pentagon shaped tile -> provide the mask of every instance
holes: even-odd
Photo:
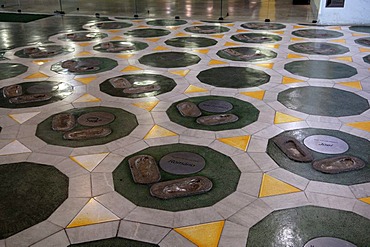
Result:
[[[292,32],[292,34],[299,37],[308,38],[329,39],[332,38],[337,38],[343,36],[343,33],[337,31],[320,29],[303,29],[301,30],[297,30]]]
[[[119,21],[105,21],[103,22],[99,22],[86,25],[87,28],[98,29],[106,30],[113,29],[121,29],[131,27],[132,25],[131,23]]]
[[[296,43],[291,45],[290,44],[288,48],[293,51],[298,53],[302,53],[312,55],[336,55],[343,54],[349,52],[349,49],[346,47],[338,44],[334,44],[323,42],[305,42],[303,43]]]
[[[241,27],[249,29],[258,30],[277,30],[286,28],[285,24],[267,22],[248,22],[242,24]]]
[[[188,32],[199,34],[214,34],[228,32],[230,29],[226,27],[221,26],[209,25],[202,25],[198,26],[193,26],[185,28],[184,30]]]
[[[217,44],[217,41],[213,39],[202,37],[176,37],[178,38],[173,38],[165,41],[166,44],[172,46],[177,47],[190,48],[194,48],[207,47],[212,46]]]
[[[72,33],[67,33],[62,35],[58,37],[58,39],[63,41],[82,42],[86,42],[99,40],[104,38],[108,37],[108,35],[104,33],[96,32],[70,32]]]
[[[217,55],[222,58],[235,61],[244,61],[249,62],[260,61],[264,61],[276,58],[277,54],[273,51],[266,49],[261,48],[243,47],[236,47],[234,48],[228,48],[221,50],[217,52]]]
[[[370,47],[370,37],[366,37],[364,38],[360,38],[355,40],[355,44],[356,43],[363,46]]]
[[[158,19],[156,20],[149,21],[145,22],[149,25],[156,26],[178,26],[187,24],[188,22],[184,20],[178,20],[162,19]]]
[[[245,43],[255,43],[259,44],[266,43],[274,43],[282,40],[282,38],[280,36],[271,34],[263,33],[238,33],[240,34],[232,35],[231,38],[232,40]]]
[[[100,52],[117,53],[126,53],[130,54],[147,48],[148,44],[143,42],[137,41],[110,41],[108,42],[101,43],[99,44],[94,46],[93,49]]]
[[[190,53],[182,52],[156,52],[158,53],[153,53],[146,55],[145,55],[138,59],[140,63],[150,66],[154,67],[165,68],[172,68],[185,67],[196,64],[201,60],[199,56]]]
[[[108,71],[114,69],[118,65],[117,61],[109,58],[99,57],[85,57],[83,58],[75,58],[59,62],[51,66],[51,70],[57,73],[62,74],[73,74],[77,75],[88,74],[94,74]]]
[[[163,29],[145,28],[141,29],[137,29],[131,30],[123,34],[129,36],[141,38],[149,38],[165,36],[171,33],[170,31]]]
[[[2,71],[0,75],[0,80],[2,80],[18,76],[19,75],[25,73],[28,69],[28,67],[22,64],[16,63],[0,63],[0,71]]]
[[[37,46],[29,47],[19,50],[14,54],[17,56],[23,58],[30,58],[35,59],[53,57],[59,55],[65,55],[74,51],[75,50],[74,48],[69,46],[53,45],[39,45],[41,46]]]

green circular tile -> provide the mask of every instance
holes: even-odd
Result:
[[[235,61],[246,61],[250,62],[259,61],[264,61],[276,58],[277,54],[274,51],[266,49],[261,48],[243,47],[236,47],[234,48],[228,48],[221,50],[217,52],[217,55],[222,58]]]
[[[148,25],[159,26],[177,26],[187,24],[187,21],[183,20],[177,20],[161,19],[159,19],[157,20],[148,21],[147,23]]]
[[[166,44],[172,46],[177,47],[190,48],[194,48],[207,47],[212,46],[217,44],[217,41],[213,39],[201,37],[179,37],[177,38],[173,38],[165,41]]]
[[[117,66],[118,65],[117,61],[109,58],[99,57],[85,57],[83,58],[75,58],[68,60],[62,61],[52,65],[51,70],[57,73],[62,74],[73,74],[77,75],[90,74],[94,74],[103,72],[111,70]],[[77,65],[70,67],[72,68],[63,68],[62,66],[65,61],[71,61],[69,62],[74,63]],[[92,69],[90,71],[90,68],[94,68]],[[80,70],[76,70],[76,68],[78,69]]]
[[[295,43],[289,46],[288,48],[293,51],[298,53],[302,53],[312,55],[336,55],[343,54],[349,52],[349,50],[347,47],[337,44],[328,43],[324,42],[305,42],[301,43]]]
[[[312,162],[304,163],[296,162],[288,158],[273,141],[271,138],[268,143],[267,152],[274,161],[281,167],[293,173],[313,181],[346,185],[352,185],[370,182],[370,156],[367,154],[370,147],[370,142],[365,139],[336,130],[306,128],[304,129],[285,131],[277,136],[291,137],[297,140],[303,145],[303,140],[307,137],[313,135],[330,135],[345,141],[350,147],[348,151],[340,155],[349,155],[357,157],[365,161],[366,166],[360,170],[357,170],[335,174],[326,174],[315,170],[312,166]],[[318,160],[336,157],[332,155],[320,153],[310,150],[310,151],[313,156],[314,160]]]
[[[284,69],[293,74],[301,76],[310,78],[325,79],[335,79],[348,78],[353,76],[357,74],[357,70],[353,67],[345,64],[336,62],[320,60],[306,60],[304,61],[296,61],[285,64]]]
[[[4,89],[8,88],[10,87],[4,87],[0,89],[1,93],[0,94],[0,107],[7,108],[21,108],[36,107],[44,105],[49,104],[62,100],[73,93],[73,86],[66,83],[61,82],[47,81],[32,81],[34,82],[29,82],[12,85],[12,86],[19,85],[21,88],[21,93],[18,97],[14,95],[8,96],[4,93]],[[22,99],[23,97],[27,98],[29,96],[35,95],[35,94],[40,96],[40,94],[46,94],[45,100],[37,101],[39,100],[32,100],[28,102],[24,102]],[[28,89],[36,88],[40,92],[29,92]],[[52,88],[52,90],[43,92],[41,88]],[[21,101],[16,101],[15,99],[20,97]]]
[[[197,97],[188,98],[184,100],[177,102],[171,105],[166,112],[169,117],[171,121],[188,128],[195,129],[214,131],[219,131],[242,128],[258,120],[259,110],[255,108],[252,104],[238,99],[228,97],[214,96],[201,96]],[[182,102],[191,102],[197,105],[203,102],[210,100],[220,100],[228,102],[232,104],[234,108],[222,114],[235,114],[239,119],[235,122],[225,124],[209,126],[197,123],[197,117],[186,117],[182,116],[176,107],[176,105]],[[208,116],[213,115],[218,113],[213,113],[201,110],[202,116]]]
[[[245,43],[272,43],[277,42],[282,40],[282,38],[280,36],[271,34],[261,33],[238,33],[240,34],[232,35],[231,38],[232,40]]]
[[[317,38],[321,39],[336,38],[343,36],[343,33],[337,31],[320,29],[303,29],[301,30],[297,30],[292,32],[292,34],[299,37],[308,38]]]
[[[158,53],[153,53],[146,55],[145,55],[138,59],[138,61],[142,64],[154,67],[165,68],[170,68],[185,67],[190,66],[196,64],[201,60],[199,56],[190,53],[182,52],[156,52]]]
[[[165,36],[171,33],[170,31],[163,29],[145,28],[141,28],[143,29],[135,29],[124,33],[124,35],[131,36],[135,37],[144,38],[158,37]]]
[[[105,144],[118,139],[124,137],[128,135],[136,128],[138,124],[135,115],[131,113],[121,109],[108,107],[89,107],[85,108],[80,108],[69,110],[64,112],[60,112],[46,119],[37,126],[36,135],[38,137],[44,141],[49,144],[61,146],[74,147],[81,147]],[[112,133],[106,136],[93,139],[79,140],[67,140],[63,138],[65,132],[61,131],[55,131],[51,128],[52,124],[52,120],[54,116],[63,113],[72,113],[76,120],[80,116],[84,114],[91,112],[107,112],[113,114],[115,117],[115,121],[103,126],[112,129]],[[75,127],[71,131],[77,131],[91,128],[83,126],[76,122]]]
[[[370,64],[370,55],[366,55],[368,56],[363,57],[364,62],[365,62],[369,64]]]
[[[237,67],[229,66],[227,67],[221,67],[205,70],[199,73],[197,77],[201,82],[214,86],[218,87],[235,88],[242,88],[255,87],[269,82],[271,76],[263,71],[250,68],[246,67]]]
[[[213,34],[222,33],[230,31],[230,29],[226,27],[213,25],[202,25],[200,26],[194,26],[188,27],[184,29],[187,33],[188,32],[199,34]]]
[[[100,52],[117,53],[131,53],[145,49],[148,47],[148,44],[143,42],[137,41],[110,41],[108,42],[101,43],[99,44],[94,46],[93,49]]]
[[[355,40],[355,43],[365,46],[370,47],[370,37],[363,37],[365,38],[360,38]]]
[[[68,197],[68,177],[52,166],[25,162],[20,163],[4,164],[0,165],[0,209],[0,239],[4,239],[19,232],[37,224],[47,219]]]
[[[131,23],[116,21],[104,21],[106,22],[101,22],[90,24],[87,25],[88,28],[94,28],[106,30],[113,29],[121,29],[131,27],[132,25]]]
[[[180,211],[211,206],[231,194],[236,190],[240,175],[240,172],[234,163],[231,158],[214,150],[207,147],[182,144],[174,144],[151,147],[143,150],[125,158],[113,172],[113,178],[115,190],[120,194],[138,206],[170,211]],[[185,197],[168,199],[168,200],[159,199],[151,196],[149,191],[150,185],[137,184],[133,181],[128,162],[131,157],[144,154],[152,156],[158,163],[161,158],[171,152],[193,152],[203,157],[206,161],[206,165],[204,169],[197,173],[190,176],[204,176],[208,178],[212,181],[213,185],[212,189],[208,192],[203,194]],[[183,175],[174,175],[161,170],[161,181],[164,181],[188,177]]]
[[[351,26],[348,28],[352,31],[366,33],[370,33],[370,26]]]
[[[278,23],[264,22],[249,22],[241,25],[241,27],[249,29],[258,30],[277,30],[286,28],[286,26],[282,24]]]
[[[158,247],[158,245],[134,240],[116,237],[114,238],[106,239],[89,242],[76,244],[69,245],[69,247]]]
[[[16,63],[0,63],[0,70],[1,72],[0,76],[0,80],[8,79],[9,78],[15,77],[26,72],[28,69],[28,67],[22,64]]]
[[[108,94],[112,96],[130,98],[138,98],[151,97],[172,91],[175,86],[176,86],[176,82],[172,79],[168,77],[160,75],[154,74],[128,74],[117,77],[110,78],[106,80],[100,84],[100,90],[103,92]],[[112,82],[117,78],[124,78],[130,82],[134,88],[137,87],[153,85],[159,86],[159,89],[151,91],[135,93],[125,93],[123,89],[114,85]]]
[[[53,57],[57,55],[65,55],[74,51],[75,50],[73,47],[57,45],[40,45],[42,46],[37,46],[25,48],[17,51],[16,53],[15,51],[15,55],[22,58],[30,58],[34,59],[43,58]]]
[[[104,33],[96,32],[70,32],[72,33],[67,33],[60,36],[58,39],[64,41],[83,42],[93,41],[101,39],[108,37],[108,35]]]
[[[358,115],[369,109],[369,105],[368,100],[354,93],[334,88],[322,87],[315,87],[309,86],[307,87],[303,87],[291,88],[278,94],[278,101],[290,109],[306,113],[312,115],[324,116],[339,117],[345,116]]]
[[[367,233],[370,226],[370,220],[352,212],[338,210],[312,206],[294,208],[275,211],[267,216],[255,225],[250,228],[248,235],[247,246],[279,247],[296,246],[302,247],[310,240],[319,237],[333,237],[342,239],[352,243],[358,246],[367,246],[370,241],[370,237]]]

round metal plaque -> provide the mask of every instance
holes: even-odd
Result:
[[[114,121],[115,117],[113,114],[106,112],[91,112],[83,114],[79,117],[78,117],[77,121],[80,125],[92,127],[100,126],[108,124]]]
[[[226,101],[222,100],[208,100],[202,102],[198,105],[200,109],[208,112],[217,113],[223,113],[231,110],[232,108],[233,110],[233,105],[230,103]]]
[[[195,153],[189,152],[174,152],[166,155],[161,158],[159,162],[160,167],[165,171],[172,174],[182,175],[189,174],[193,174],[198,172],[202,170],[205,166],[205,161],[203,157]]]
[[[58,86],[56,85],[41,84],[37,84],[32,86],[31,85],[28,89],[27,87],[27,92],[31,94],[48,93],[50,93],[56,90],[58,90]]]
[[[304,139],[304,144],[310,149],[317,152],[327,154],[340,154],[345,152],[349,149],[349,145],[344,141],[338,138],[332,136],[324,135],[313,135]]]
[[[349,242],[338,238],[328,237],[318,237],[320,238],[316,238],[309,241],[303,246],[306,247],[355,247],[357,246]]]

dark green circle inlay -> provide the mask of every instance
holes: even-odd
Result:
[[[143,42],[137,41],[110,41],[108,42],[101,43],[99,44],[94,46],[93,49],[100,52],[117,53],[131,53],[145,49],[148,47],[148,44]],[[120,48],[125,48],[121,50],[120,49]]]
[[[301,30],[297,30],[292,32],[292,34],[299,37],[310,38],[328,39],[329,38],[337,38],[343,36],[343,33],[337,31],[320,29],[303,29]]]
[[[370,26],[351,26],[348,28],[352,31],[359,32],[367,33],[370,33]]]
[[[28,69],[28,67],[22,64],[14,63],[0,63],[0,72],[1,70],[0,76],[0,80],[8,79],[9,78],[15,77],[26,72]]]
[[[363,217],[352,212],[338,210],[312,206],[300,207],[276,211],[270,214],[250,229],[248,235],[247,246],[279,247],[296,246],[302,247],[310,240],[319,237],[334,237],[343,239],[352,243],[359,247],[361,246],[366,247],[370,242],[370,235],[367,234],[370,226],[370,220]]]
[[[365,38],[360,38],[355,40],[355,43],[365,46],[370,47],[370,37],[363,37]]]
[[[299,53],[301,53],[313,55],[334,55],[343,54],[349,52],[349,48],[346,47],[338,44],[334,44],[323,42],[304,42],[302,43],[296,43],[291,45],[290,44],[288,48],[293,51]]]
[[[242,128],[258,120],[259,110],[255,108],[252,104],[234,98],[217,96],[201,96],[199,97],[194,97],[183,100],[175,103],[170,106],[166,112],[169,117],[171,121],[188,128],[195,129],[207,130],[212,131],[219,131],[233,129],[237,129]],[[180,113],[176,107],[176,105],[182,102],[186,101],[194,103],[197,105],[202,102],[209,100],[220,100],[228,102],[232,104],[234,108],[224,114],[232,114],[237,115],[239,119],[235,122],[225,124],[209,126],[203,125],[196,122],[197,118],[189,117],[183,117]],[[216,113],[212,113],[205,111],[201,110],[202,114],[201,116],[206,116],[213,115]]]
[[[106,30],[109,29],[120,29],[127,28],[132,26],[132,24],[130,23],[118,21],[104,21],[106,22],[101,22],[90,24],[89,23],[88,28],[94,28]]]
[[[217,44],[217,41],[213,39],[201,37],[176,37],[178,38],[173,38],[165,41],[166,44],[172,46],[177,47],[192,48],[207,47],[212,46]]]
[[[69,245],[69,247],[156,247],[159,245],[138,241],[116,237],[114,238],[106,239],[94,241],[83,243]]]
[[[259,61],[264,61],[276,58],[277,54],[277,53],[271,50],[261,48],[243,47],[235,47],[233,48],[228,48],[221,50],[217,52],[217,55],[222,58],[235,61],[246,61],[250,62]]]
[[[135,115],[124,110],[116,108],[106,107],[90,107],[86,108],[81,108],[73,109],[63,112],[66,113],[71,113],[77,118],[83,114],[91,112],[107,112],[115,115],[115,120],[105,126],[112,129],[112,133],[105,137],[98,138],[94,139],[80,140],[67,140],[63,139],[64,132],[60,132],[52,130],[52,118],[56,115],[62,113],[62,112],[53,115],[42,122],[37,126],[36,135],[38,137],[44,141],[49,144],[61,146],[74,147],[81,147],[105,144],[128,135],[136,128],[138,124]],[[81,125],[76,122],[76,125],[72,131],[85,129],[89,128]]]
[[[104,33],[96,32],[73,32],[71,33],[67,33],[59,37],[58,39],[64,41],[83,42],[85,42],[97,40],[102,39],[108,37],[108,35]]]
[[[177,26],[187,24],[187,21],[183,20],[177,20],[161,19],[159,19],[157,20],[148,21],[147,23],[148,25],[159,26]]]
[[[317,60],[307,60],[303,61],[296,61],[285,64],[284,69],[288,71],[293,74],[301,76],[310,78],[327,79],[335,79],[348,78],[353,76],[357,74],[357,69],[351,66],[341,63],[331,61]]]
[[[129,156],[125,158],[117,168],[113,172],[113,178],[115,190],[135,204],[139,206],[169,211],[179,211],[211,206],[231,194],[236,190],[240,175],[240,172],[234,163],[231,158],[214,150],[207,147],[183,144],[172,144],[152,147],[148,148]],[[150,185],[135,184],[132,178],[128,163],[128,159],[133,156],[145,154],[154,157],[157,162],[165,155],[172,152],[192,152],[202,156],[206,161],[206,165],[203,170],[191,176],[204,176],[208,178],[212,181],[213,185],[212,189],[208,193],[193,196],[163,200],[151,196],[149,191]],[[181,178],[190,177],[182,175],[174,175],[160,170],[161,174],[161,181],[171,180]]]
[[[118,76],[123,77],[132,83],[134,88],[135,86],[154,85],[160,85],[160,90],[153,91],[144,93],[128,94],[123,92],[123,89],[113,87],[109,80],[114,78],[109,78],[100,84],[100,90],[112,96],[121,97],[132,98],[136,98],[151,97],[172,91],[172,89],[176,86],[176,82],[172,79],[168,77],[160,75],[154,74],[130,74],[126,75]]]
[[[100,68],[97,70],[92,71],[76,72],[69,72],[67,68],[62,68],[62,63],[65,61],[61,61],[51,66],[51,70],[57,73],[62,74],[73,74],[77,75],[90,74],[94,74],[103,72],[111,70],[117,66],[118,65],[117,61],[109,58],[99,57],[88,57],[84,58],[74,58],[70,60],[76,61],[79,63],[83,63],[90,60],[99,62],[99,65],[96,65]]]
[[[201,60],[200,57],[194,54],[183,52],[156,52],[158,53],[153,53],[146,55],[145,55],[138,59],[140,63],[150,66],[154,67],[165,68],[170,68],[185,67],[196,64]]]
[[[41,222],[47,219],[68,197],[68,177],[52,166],[25,162],[20,163],[4,164],[0,165],[0,198],[0,239],[4,239]]]
[[[22,88],[22,95],[31,95],[31,93],[27,92],[27,89],[34,86],[54,86],[58,88],[54,91],[46,93],[51,96],[53,96],[48,100],[36,102],[24,103],[20,104],[10,103],[9,98],[4,97],[3,88],[0,89],[1,94],[0,95],[0,107],[9,108],[22,108],[35,107],[44,105],[56,102],[62,100],[73,93],[73,87],[70,85],[66,83],[49,81],[35,81],[33,82],[29,82],[17,84],[21,86]]]
[[[214,86],[218,87],[233,88],[243,88],[254,87],[259,86],[266,83],[270,81],[270,75],[269,75],[263,71],[250,68],[246,67],[234,67],[231,66],[227,67],[221,67],[205,70],[199,73],[197,77],[201,82]]]
[[[368,56],[363,57],[364,62],[365,62],[369,64],[370,64],[370,55],[366,55]]]
[[[307,137],[313,135],[330,135],[343,140],[349,145],[349,150],[342,155],[350,155],[361,158],[366,164],[366,166],[360,170],[356,170],[337,174],[326,174],[318,171],[313,168],[311,163],[302,163],[291,160],[279,149],[271,138],[268,143],[267,152],[276,163],[281,167],[291,172],[306,178],[310,180],[345,185],[352,185],[370,182],[370,157],[368,151],[370,148],[370,142],[365,139],[336,130],[306,128],[304,129],[286,131],[278,135],[279,136],[293,137],[303,145],[303,140]],[[315,160],[336,157],[332,155],[320,153],[310,150]]]
[[[16,53],[15,51],[15,55],[22,58],[30,58],[35,59],[42,58],[53,57],[57,55],[64,55],[73,52],[75,49],[72,47],[57,45],[41,45],[43,46],[38,46],[25,48],[17,51]]]
[[[249,29],[258,30],[277,30],[286,28],[286,26],[282,24],[278,23],[274,23],[258,22],[249,22],[241,25],[241,27]]]
[[[309,87],[303,87],[291,88],[279,93],[277,100],[290,109],[306,113],[312,115],[339,117],[345,116],[358,115],[369,109],[369,105],[368,100],[354,93],[334,88],[307,86]]]
[[[231,37],[232,40],[245,43],[272,43],[277,42],[282,40],[282,38],[280,36],[271,34],[263,33],[241,33],[233,35]]]
[[[123,34],[126,35],[136,37],[145,38],[158,37],[167,35],[171,33],[170,31],[163,29],[145,28],[141,29],[137,29],[129,31]]]
[[[230,29],[226,27],[215,25],[202,25],[200,26],[193,26],[185,28],[184,30],[188,32],[200,34],[212,34],[228,32]]]

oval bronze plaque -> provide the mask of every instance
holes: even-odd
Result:
[[[100,126],[108,124],[114,121],[115,117],[113,114],[106,112],[91,112],[83,114],[79,117],[78,117],[77,121],[80,125],[92,127]]]

